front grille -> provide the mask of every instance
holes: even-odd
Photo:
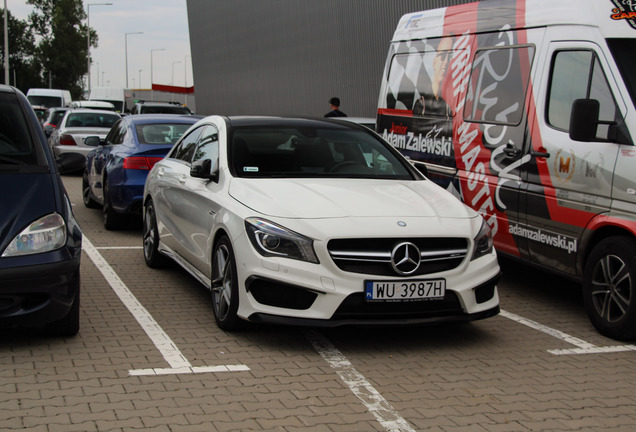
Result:
[[[395,276],[400,274],[395,271],[391,262],[391,255],[395,247],[401,243],[408,242],[412,243],[418,247],[421,253],[419,266],[410,276],[425,275],[450,270],[459,266],[468,254],[468,241],[463,238],[420,238],[416,239],[394,238],[375,238],[373,239],[337,239],[329,241],[328,246],[329,253],[335,264],[343,271],[355,273],[382,276]]]

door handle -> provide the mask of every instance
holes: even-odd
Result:
[[[185,175],[181,176],[178,180],[180,184],[185,184],[185,183],[187,179]]]
[[[157,172],[157,176],[161,177],[161,176],[165,175],[163,174],[165,173],[163,168],[160,168]]]
[[[535,157],[547,158],[550,157],[550,153],[546,151],[546,149],[542,146],[535,150],[537,151],[533,150],[531,151],[531,155]]]
[[[509,143],[507,143],[503,151],[508,157],[513,157],[517,156],[521,154],[521,150],[517,148],[513,145]]]

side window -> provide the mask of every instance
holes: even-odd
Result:
[[[610,122],[615,120],[619,112],[617,108],[616,103],[601,65],[595,53],[589,50],[574,51],[574,50],[556,52],[553,58],[547,109],[547,121],[551,126],[564,131],[569,131],[572,102],[577,99],[594,99],[600,102],[600,121]],[[608,139],[608,125],[599,125],[597,132],[597,139]]]
[[[477,51],[473,60],[470,83],[464,109],[464,117],[465,121],[516,126],[522,121],[532,61],[534,56],[534,47],[528,46],[521,47],[481,49]]]
[[[114,145],[123,143],[127,128],[127,123],[123,120],[119,120],[111,129],[106,137],[106,142]]]
[[[207,126],[202,134],[197,148],[193,158],[192,162],[203,159],[209,159],[214,162],[218,157],[219,152],[218,133],[217,129],[212,126]]]
[[[183,137],[183,138],[177,145],[172,153],[170,157],[184,161],[190,163],[195,152],[197,142],[204,128],[205,127],[199,127],[191,132],[191,133]]]

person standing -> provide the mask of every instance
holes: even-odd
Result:
[[[343,112],[339,110],[340,102],[339,98],[335,97],[332,97],[329,101],[329,102],[331,109],[329,112],[324,115],[324,117],[347,117],[347,115]]]

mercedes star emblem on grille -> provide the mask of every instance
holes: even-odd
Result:
[[[408,242],[404,242],[397,245],[393,250],[391,256],[391,263],[394,270],[401,275],[410,275],[418,269],[421,259],[421,254],[419,249],[415,244]]]

